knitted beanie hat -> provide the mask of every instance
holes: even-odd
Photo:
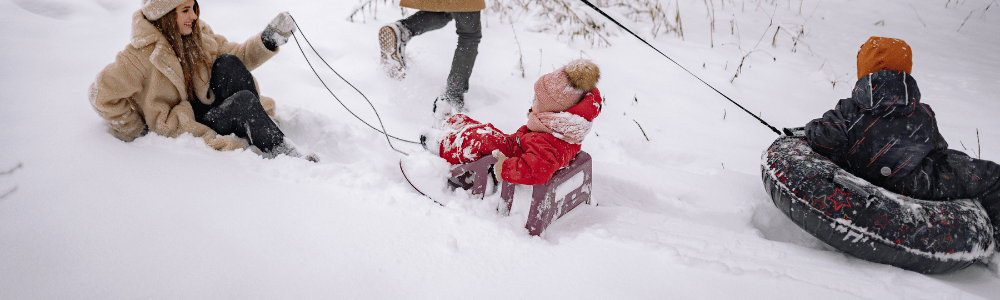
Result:
[[[535,113],[546,112],[559,112],[567,110],[578,103],[586,93],[594,89],[600,77],[600,70],[594,63],[585,59],[578,59],[570,62],[562,68],[553,72],[541,76],[534,85],[535,99],[533,109]]]
[[[141,10],[144,16],[150,21],[154,21],[162,17],[182,4],[189,0],[142,0]]]
[[[907,43],[899,39],[871,36],[868,41],[860,47],[857,57],[857,75],[859,79],[869,74],[883,70],[898,71],[910,73],[912,66],[912,52]]]

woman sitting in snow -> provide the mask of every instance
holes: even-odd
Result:
[[[592,121],[601,111],[602,101],[596,84],[600,77],[599,68],[588,60],[577,60],[556,71],[542,76],[534,85],[535,96],[528,114],[528,122],[513,134],[506,135],[491,124],[482,124],[462,114],[451,115],[446,121],[442,130],[423,135],[421,139],[425,146],[452,164],[472,162],[486,155],[496,156],[498,160],[494,166],[495,178],[517,184],[534,185],[546,183],[558,169],[568,166],[580,150],[582,141],[591,129]]]
[[[959,151],[948,149],[948,145],[938,130],[934,114],[929,105],[920,103],[920,93],[915,80],[910,74],[912,63],[911,48],[902,40],[872,36],[861,48],[857,56],[858,81],[850,99],[842,99],[833,110],[826,112],[823,117],[812,121],[805,128],[806,138],[814,151],[830,159],[842,168],[872,183],[899,194],[926,200],[948,200],[968,198],[980,200],[993,222],[996,237],[1000,239],[1000,164],[972,158]]]
[[[229,42],[223,36],[214,34],[210,27],[199,19],[200,9],[196,0],[143,0],[140,10],[133,14],[131,42],[97,77],[90,90],[90,102],[99,115],[106,119],[111,133],[123,141],[130,141],[151,131],[163,136],[174,137],[187,133],[203,138],[207,145],[218,150],[230,150],[255,146],[268,157],[284,154],[298,156],[294,148],[285,141],[284,135],[271,118],[274,114],[274,100],[260,96],[256,83],[250,72],[276,54],[279,46],[285,43],[295,28],[288,13],[281,13],[258,35],[241,44]]]

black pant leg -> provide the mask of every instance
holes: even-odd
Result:
[[[248,139],[250,145],[256,146],[265,153],[270,153],[279,146],[284,145],[284,134],[267,114],[257,97],[249,91],[243,90],[222,101],[205,115],[205,119],[213,124],[213,130],[222,135],[234,134],[239,137]]]
[[[972,199],[980,201],[990,218],[994,228],[996,240],[1000,240],[1000,165],[990,161],[971,158],[967,155],[959,151],[949,149],[944,151],[934,152],[927,156],[918,168],[897,185],[885,187],[891,191],[916,198],[927,200],[939,200]]]
[[[209,86],[216,99],[211,105],[195,105],[195,110],[196,120],[208,126],[221,135],[234,134],[239,137],[247,139],[251,145],[256,146],[263,151],[269,153],[279,146],[284,145],[284,135],[266,112],[259,100],[259,96],[253,76],[243,63],[237,56],[230,54],[222,54],[214,61]]]
[[[226,99],[238,92],[244,90],[250,91],[255,97],[259,98],[253,76],[243,63],[237,56],[227,53],[219,56],[214,63],[210,80],[210,87],[218,100]]]
[[[207,112],[213,108],[219,106],[224,100],[241,91],[245,90],[250,91],[253,95],[259,99],[258,91],[251,73],[237,56],[227,53],[218,56],[213,64],[211,75],[209,82],[209,87],[215,97],[215,102],[208,105],[204,105],[198,101],[191,101],[195,113],[196,121],[207,125],[213,127],[204,117]]]

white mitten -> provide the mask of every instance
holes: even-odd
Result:
[[[286,43],[288,39],[294,32],[296,28],[294,21],[288,12],[282,12],[277,15],[267,26],[262,34],[261,38],[265,45],[272,50]]]
[[[494,171],[496,179],[501,181],[503,180],[501,176],[502,167],[503,163],[507,158],[499,149],[495,149],[492,153],[493,156],[497,158],[497,162],[494,165]]]

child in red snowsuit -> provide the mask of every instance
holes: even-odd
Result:
[[[468,163],[488,155],[496,156],[498,160],[493,167],[497,179],[517,184],[532,185],[544,184],[552,177],[554,172],[569,165],[580,150],[583,139],[590,131],[593,119],[601,112],[602,100],[596,85],[600,75],[598,67],[588,60],[575,60],[558,70],[540,77],[534,86],[535,96],[529,111],[527,124],[519,128],[514,134],[506,135],[491,124],[480,123],[462,114],[453,115],[445,121],[443,139],[425,146],[432,148],[437,145],[438,154],[452,164]]]

